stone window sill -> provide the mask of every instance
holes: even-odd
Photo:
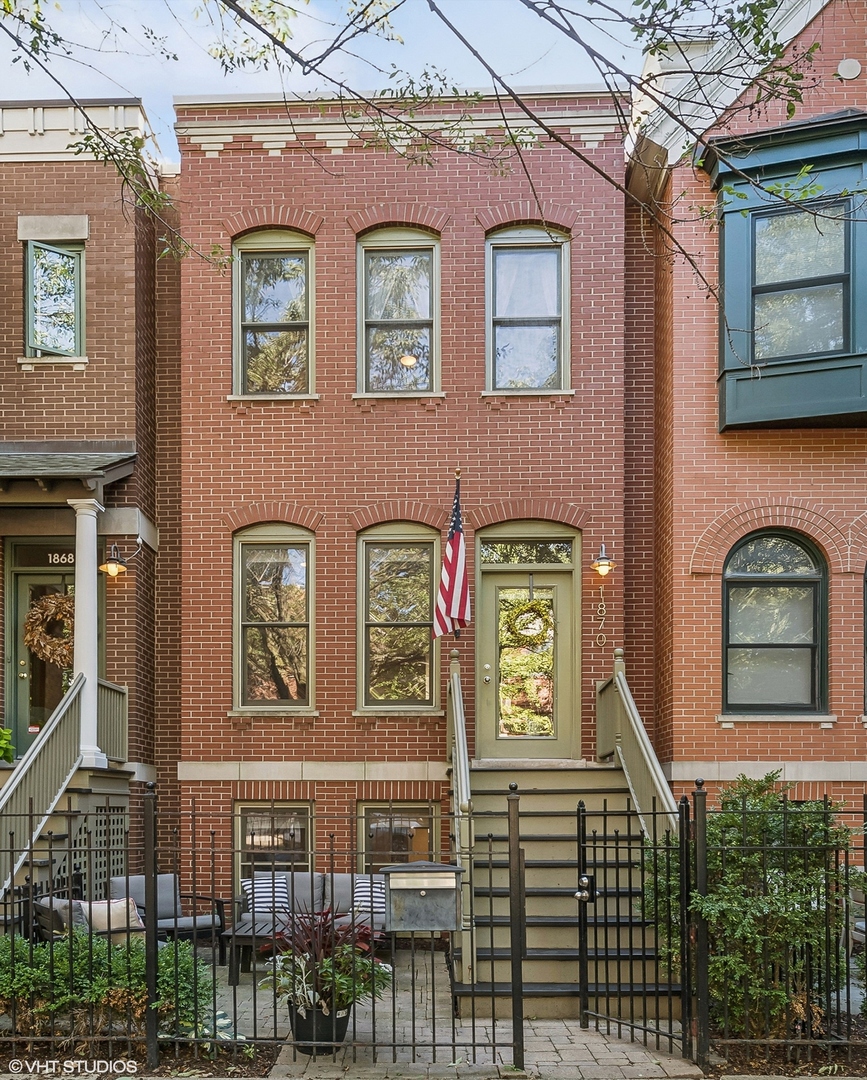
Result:
[[[751,723],[790,723],[817,724],[823,728],[831,728],[837,723],[837,716],[828,714],[786,714],[777,713],[773,714],[721,714],[716,716],[716,720],[722,728],[733,728],[736,724]]]
[[[88,356],[51,356],[49,357],[22,357],[17,359],[17,363],[22,371],[31,371],[43,366],[68,366],[75,370],[84,370],[88,363]]]

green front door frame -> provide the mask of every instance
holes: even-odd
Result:
[[[74,537],[41,537],[12,537],[6,543],[5,608],[5,726],[11,729],[16,757],[21,757],[33,742],[65,692],[70,681],[69,674],[35,656],[24,644],[24,622],[32,601],[47,592],[74,591]],[[104,672],[104,586],[100,574],[99,593],[99,668]]]
[[[573,569],[486,567],[482,569],[477,629],[476,758],[571,759],[580,757],[579,656],[578,602],[575,593],[575,575]]]

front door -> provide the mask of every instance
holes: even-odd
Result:
[[[12,677],[14,689],[9,695],[12,715],[8,726],[12,727],[16,756],[21,757],[32,743],[59,703],[71,682],[72,668],[59,665],[42,658],[25,643],[25,623],[28,613],[48,595],[74,592],[74,573],[59,574],[15,574],[14,645],[12,655]],[[45,624],[44,633],[59,638],[68,634],[68,628],[58,620]]]
[[[574,624],[576,609],[573,570],[528,564],[526,569],[484,562],[485,543],[482,547],[481,600],[477,632],[478,663],[476,737],[476,757],[569,759],[580,755],[580,727],[577,696],[577,629]],[[536,549],[548,550],[550,546],[515,542],[486,546],[494,552],[497,546],[525,557]]]

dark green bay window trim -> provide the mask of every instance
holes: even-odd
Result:
[[[719,428],[846,426],[867,426],[867,118],[867,113],[851,111],[735,139],[714,140],[701,162],[718,192],[722,308],[720,322],[719,389]],[[765,258],[773,258],[774,234],[789,234],[794,267],[767,274],[758,269],[766,243]],[[808,257],[797,259],[798,238],[812,244],[812,228],[823,255],[812,268]],[[780,336],[765,332],[770,324],[784,331]],[[792,333],[785,333],[788,315]]]

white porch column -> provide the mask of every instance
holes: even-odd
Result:
[[[100,751],[97,739],[98,678],[98,598],[97,514],[105,508],[95,499],[67,500],[76,513],[74,629],[74,672],[84,674],[86,680],[82,689],[80,746],[83,766],[107,768],[107,756]]]

